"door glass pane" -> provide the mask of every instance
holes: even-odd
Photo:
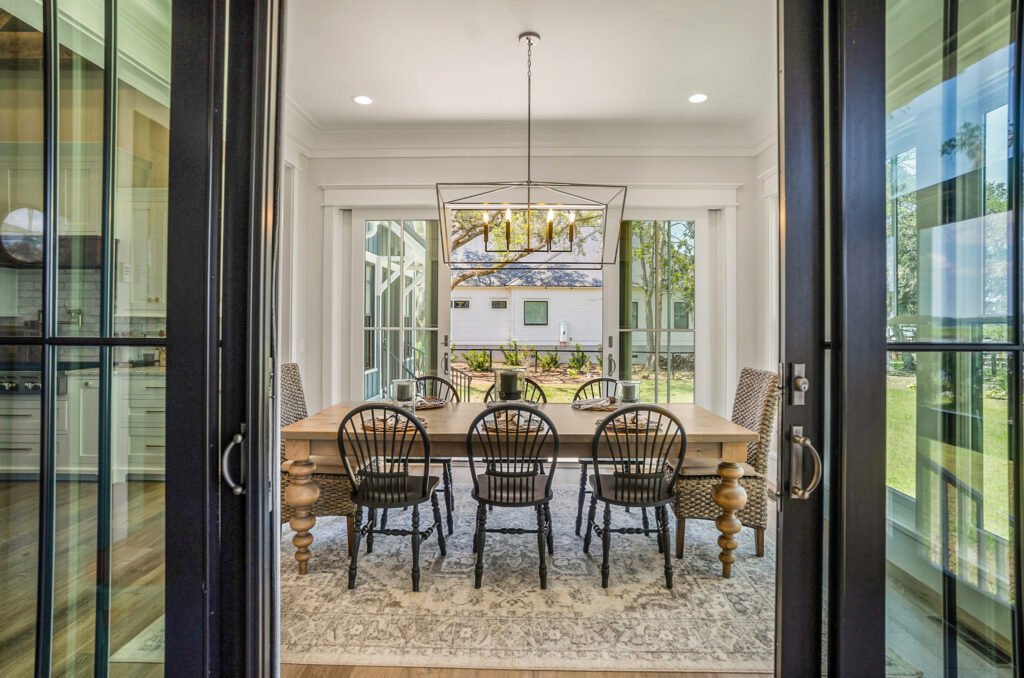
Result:
[[[16,15],[0,8],[0,89],[3,93],[3,122],[0,126],[0,252],[0,336],[36,336],[40,334],[42,263],[43,195],[43,78],[42,61],[34,51],[41,42],[42,4],[24,3]]]
[[[0,590],[5,592],[3,623],[0,627],[0,675],[10,676],[30,674],[33,663],[35,640],[38,533],[41,394],[37,386],[40,380],[41,353],[38,346],[0,346]]]
[[[656,402],[694,402],[694,332],[663,332],[659,334],[661,341],[658,364],[659,373],[664,376],[659,381],[659,390]]]
[[[1010,340],[1008,315],[1012,272],[1011,214],[1008,207],[1008,173],[1011,151],[1011,121],[1008,114],[1011,89],[1011,2],[1007,0],[975,0],[946,3],[936,0],[914,3],[889,0],[887,7],[887,134],[888,340],[895,342],[1000,342]]]
[[[166,358],[162,348],[118,347],[113,352],[111,411],[112,470],[110,487],[111,505],[110,539],[111,545],[111,585],[110,675],[127,677],[150,671],[163,661],[164,613],[165,430]]]
[[[103,119],[103,6],[76,2],[57,2],[61,25],[70,28],[58,31],[61,53],[59,75],[60,98],[56,227],[58,238],[57,302],[55,311],[58,334],[66,336],[97,336],[100,331],[100,306],[102,263]],[[82,29],[86,26],[99,29],[97,34]]]
[[[958,667],[961,676],[1012,676],[1012,645],[1014,548],[1011,529],[1016,519],[1012,500],[1015,471],[1010,451],[1016,413],[1006,379],[1015,368],[1008,353],[931,352],[894,352],[889,354],[887,386],[887,570],[886,631],[888,647],[929,675],[942,675],[943,658]]]
[[[56,348],[57,380],[55,428],[57,481],[56,485],[53,647],[53,675],[93,676],[91,656],[95,640],[98,503],[100,392],[100,348]]]
[[[113,230],[115,239],[113,269],[115,306],[114,331],[119,336],[151,337],[166,336],[167,210],[170,110],[169,72],[170,68],[170,3],[154,3],[150,0],[118,0],[118,50],[116,180]],[[139,31],[140,21],[147,27],[144,36]]]

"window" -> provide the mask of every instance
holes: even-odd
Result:
[[[491,309],[507,309],[507,300],[491,300]]]
[[[689,316],[685,302],[679,301],[673,301],[673,329],[688,329],[688,324]]]
[[[468,309],[470,306],[470,300],[452,300],[452,308],[457,309]]]
[[[524,325],[548,325],[548,301],[524,301]]]
[[[639,327],[639,301],[631,301],[630,308],[630,327],[634,328]]]

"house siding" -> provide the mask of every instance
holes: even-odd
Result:
[[[459,287],[452,291],[451,300],[470,300],[469,309],[451,309],[452,342],[457,346],[473,346],[496,347],[514,340],[527,345],[534,345],[540,348],[554,348],[559,345],[561,322],[567,322],[567,345],[578,343],[587,348],[593,348],[601,342],[602,326],[602,288],[554,288],[517,286],[513,287]],[[528,300],[548,301],[548,325],[524,325],[524,302]],[[507,300],[507,309],[491,309],[491,300]]]

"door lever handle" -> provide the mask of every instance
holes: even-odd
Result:
[[[814,492],[821,482],[823,470],[821,457],[809,438],[802,435],[803,431],[802,426],[792,426],[790,435],[791,441],[791,469],[790,498],[805,500]],[[807,487],[803,487],[803,462],[805,451],[809,451],[814,465],[813,475],[810,483]]]
[[[244,494],[245,490],[243,486],[235,482],[231,475],[228,465],[228,461],[231,451],[245,440],[242,433],[235,433],[232,437],[230,441],[221,454],[220,465],[221,474],[225,482],[236,496]]]

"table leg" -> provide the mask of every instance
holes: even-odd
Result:
[[[288,469],[290,481],[285,493],[285,501],[296,510],[289,523],[295,534],[292,541],[296,548],[294,557],[299,566],[299,574],[306,574],[309,560],[311,556],[309,548],[314,539],[310,532],[316,521],[311,509],[320,496],[320,488],[312,477],[317,465],[310,459],[293,460]]]
[[[746,505],[747,493],[738,481],[743,475],[743,468],[737,463],[721,462],[716,469],[722,481],[712,489],[712,498],[723,511],[721,516],[716,519],[716,527],[722,533],[718,540],[721,551],[719,558],[722,564],[723,578],[731,577],[731,568],[736,559],[733,553],[738,545],[735,535],[740,531],[742,526],[736,514]]]

